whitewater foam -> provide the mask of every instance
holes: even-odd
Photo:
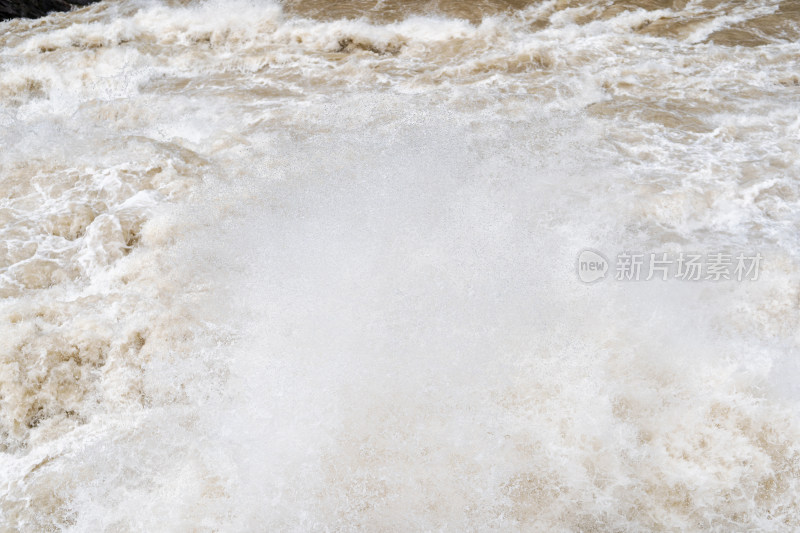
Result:
[[[730,46],[713,36],[781,13],[778,2],[688,2],[683,6],[643,5],[644,9],[600,2],[539,2],[506,13],[489,4],[480,20],[455,19],[444,2],[437,14],[388,4],[358,18],[316,17],[316,5],[237,1],[177,2],[122,0],[42,19],[3,23],[0,38],[0,222],[0,505],[3,528],[26,530],[542,530],[796,530],[800,473],[797,368],[799,303],[797,42],[766,29],[760,46]],[[576,255],[586,247],[603,251],[758,251],[764,258],[762,276],[751,282],[602,282],[585,286],[574,273]]]

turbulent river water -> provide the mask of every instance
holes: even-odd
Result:
[[[798,0],[287,1],[108,0],[66,14],[0,23],[0,527],[4,531],[797,531],[800,525],[800,6]],[[649,253],[677,256],[701,253],[710,274],[694,280],[647,275]],[[608,268],[605,279],[584,284],[577,255],[587,248]],[[760,256],[759,273],[739,281],[732,268],[738,255]],[[731,256],[730,281],[710,276],[714,253]],[[619,270],[626,253],[645,255],[641,279]]]

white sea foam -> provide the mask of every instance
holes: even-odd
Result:
[[[166,2],[122,0],[34,21],[9,21],[0,26],[0,518],[5,529],[89,531],[280,530],[792,530],[799,527],[800,431],[796,415],[800,308],[797,43],[773,35],[760,47],[714,43],[715,32],[777,13],[777,2],[690,3],[683,9],[629,10],[605,17],[601,3],[545,2],[475,23],[438,14],[413,14],[388,24],[362,19],[318,20],[268,2]],[[765,257],[760,279],[752,282],[580,282],[574,271],[576,255],[588,247],[612,256],[620,251],[758,251]],[[660,33],[646,31],[649,24],[674,24]]]

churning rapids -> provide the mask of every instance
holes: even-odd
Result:
[[[797,531],[800,526],[800,2],[793,0],[290,1],[108,0],[69,12],[0,23],[0,531]],[[613,262],[619,252],[758,252],[763,258],[758,280],[617,280],[583,283],[576,274],[576,257],[584,248],[602,252]]]

